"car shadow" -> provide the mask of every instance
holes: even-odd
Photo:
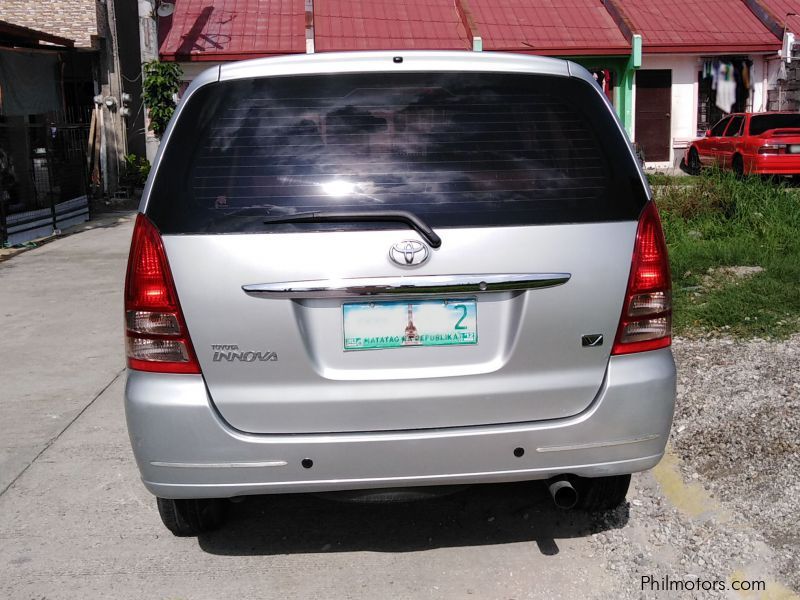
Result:
[[[558,539],[587,536],[600,531],[623,527],[629,520],[627,503],[608,513],[590,514],[580,511],[562,511],[554,506],[544,485],[539,482],[467,486],[450,495],[411,502],[368,503],[336,501],[326,496],[295,495],[253,496],[230,506],[226,524],[220,530],[198,536],[199,545],[206,552],[219,555],[265,555],[362,551],[383,552],[408,552],[447,547],[475,546],[534,541],[543,555],[559,554]]]

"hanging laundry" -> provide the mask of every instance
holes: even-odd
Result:
[[[590,71],[603,92],[613,104],[614,99],[614,77],[613,72],[609,69],[601,69],[597,68]]]
[[[724,113],[730,113],[736,101],[737,87],[734,74],[734,68],[732,64],[726,63],[720,63],[719,73],[717,78],[716,87],[716,106],[721,109]]]
[[[718,81],[720,74],[720,69],[721,65],[719,61],[716,60],[711,63],[712,90],[716,90]]]
[[[603,90],[608,98],[613,102],[613,91],[612,74],[609,69],[604,69],[603,72],[604,75]]]
[[[750,73],[749,68],[747,62],[743,62],[741,72],[742,81],[744,86],[746,90],[750,90],[752,86],[751,87]]]

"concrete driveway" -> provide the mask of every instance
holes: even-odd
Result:
[[[125,430],[123,406],[122,286],[132,219],[126,216],[118,223],[67,237],[0,263],[0,563],[0,597],[13,599],[108,598],[503,598],[634,598],[658,595],[642,587],[642,576],[714,577],[729,584],[738,577],[765,581],[770,593],[793,595],[775,580],[770,570],[771,552],[745,522],[730,516],[696,484],[685,484],[673,459],[654,472],[635,476],[629,505],[599,518],[554,510],[541,484],[476,487],[436,500],[409,504],[356,505],[310,496],[257,497],[232,506],[229,525],[222,531],[196,538],[175,538],[161,526],[153,499],[140,484]],[[692,539],[704,531],[709,539],[733,540],[744,531],[748,537],[736,553],[726,545],[692,551]],[[721,596],[744,597],[727,591]]]

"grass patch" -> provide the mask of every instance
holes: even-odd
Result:
[[[693,183],[693,179],[689,176],[673,175],[657,172],[651,172],[646,174],[648,180],[651,186],[689,185]]]
[[[783,337],[800,330],[800,191],[787,188],[784,184],[753,177],[739,180],[731,174],[712,171],[694,179],[692,186],[669,186],[662,188],[656,196],[669,248],[673,279],[674,323],[676,333],[686,335],[698,330],[724,332],[746,337]],[[719,267],[761,266],[764,271],[737,276]]]

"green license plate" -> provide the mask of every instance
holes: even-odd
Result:
[[[344,350],[367,350],[423,346],[456,346],[477,344],[477,304],[474,298],[460,299],[421,300],[359,303],[343,304]]]

